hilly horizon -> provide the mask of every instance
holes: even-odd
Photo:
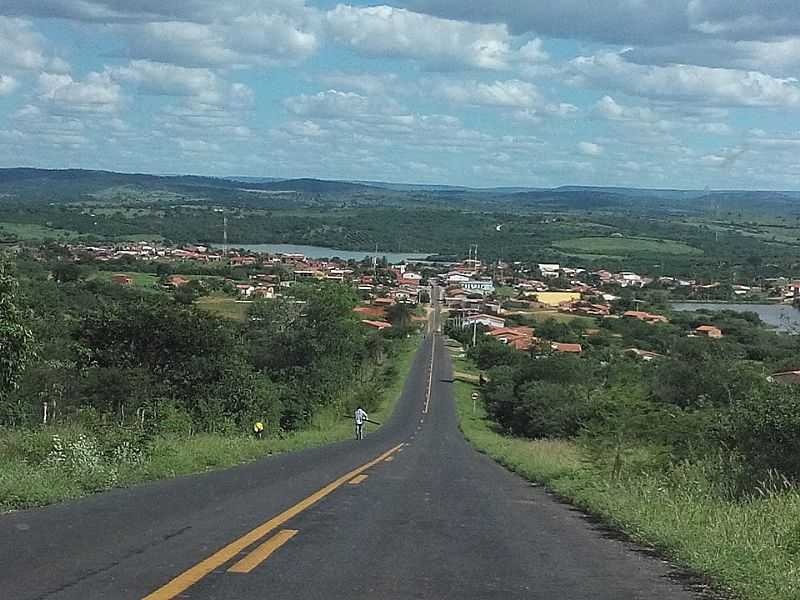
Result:
[[[740,196],[744,194],[800,196],[800,190],[739,189],[656,188],[629,186],[598,186],[566,184],[552,187],[499,186],[477,187],[443,184],[426,184],[372,180],[331,179],[311,177],[214,176],[191,174],[161,174],[72,168],[50,169],[31,167],[0,167],[0,188],[13,184],[30,185],[37,184],[45,180],[62,184],[143,185],[161,183],[172,186],[249,191],[313,193],[340,193],[383,190],[398,192],[458,192],[474,194],[497,194],[501,195],[559,193],[599,193],[626,196],[637,194],[665,199],[690,199],[713,195]]]

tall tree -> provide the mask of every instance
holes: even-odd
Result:
[[[393,327],[401,331],[410,328],[412,321],[412,309],[408,304],[402,303],[391,305],[387,310],[387,317]]]
[[[32,332],[26,325],[24,316],[19,307],[18,288],[18,282],[11,272],[11,267],[0,258],[0,401],[4,400],[10,391],[16,388],[20,377],[27,364],[34,358],[34,340]]]

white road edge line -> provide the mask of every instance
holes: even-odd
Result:
[[[423,414],[427,414],[429,411],[430,398],[431,394],[432,380],[433,371],[435,354],[435,345],[436,337],[435,332],[432,339],[431,362],[429,374],[429,380],[427,390],[425,408],[424,406]]]

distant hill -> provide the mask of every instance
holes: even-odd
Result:
[[[337,195],[381,190],[362,184],[305,178],[285,180],[268,180],[264,178],[252,178],[247,180],[186,175],[174,175],[164,176],[145,174],[134,174],[92,170],[71,169],[57,170],[26,168],[0,168],[0,195],[17,200],[27,201],[70,202],[90,198],[99,194],[123,194],[130,196],[136,192],[168,192],[186,200],[206,200],[223,202],[233,200],[242,200],[255,192]],[[255,202],[263,202],[264,198],[250,198]]]
[[[466,207],[500,211],[548,208],[566,210],[623,208],[688,212],[713,209],[792,210],[800,198],[800,192],[651,189],[592,186],[563,186],[551,189],[515,187],[475,188],[460,186],[397,183],[374,181],[325,180],[313,178],[229,177],[211,177],[192,175],[158,175],[75,169],[0,168],[0,202],[65,203],[96,200],[130,202],[180,204],[184,203],[279,208],[309,206],[381,206]]]

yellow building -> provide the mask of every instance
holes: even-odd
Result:
[[[548,291],[546,292],[539,292],[535,294],[536,300],[541,303],[556,307],[563,303],[581,299],[581,295],[580,292],[570,292]]]

